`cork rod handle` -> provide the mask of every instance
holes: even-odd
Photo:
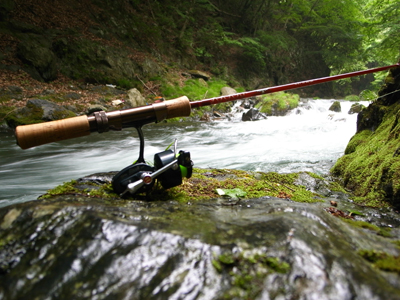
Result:
[[[109,124],[119,128],[123,127],[124,123],[128,124],[133,121],[148,123],[148,119],[156,121],[160,121],[171,118],[189,116],[191,112],[191,105],[189,99],[185,96],[179,98],[149,105],[140,107],[107,113],[103,112],[99,115],[92,117],[83,116],[42,123],[29,125],[18,126],[15,132],[17,143],[22,149],[26,149],[48,143],[89,135],[92,129],[96,127],[98,132],[108,131]]]
[[[89,135],[90,133],[90,128],[87,116],[81,116],[77,117],[69,118],[66,119],[42,123],[29,125],[17,126],[15,133],[18,145],[23,149],[27,149],[33,147],[53,142]]]

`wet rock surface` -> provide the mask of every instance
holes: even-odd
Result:
[[[247,111],[247,112],[242,114],[242,121],[256,121],[262,119],[266,119],[267,117],[262,113],[259,110],[252,108]]]
[[[339,101],[334,101],[329,109],[330,110],[336,112],[341,112],[341,105]]]
[[[320,203],[302,203],[268,196],[255,199],[243,199],[228,206],[226,198],[179,202],[174,200],[156,201],[123,200],[114,198],[94,196],[87,188],[96,189],[109,182],[113,172],[93,175],[75,181],[84,193],[67,193],[0,209],[0,299],[9,299],[209,299],[400,299],[400,280],[398,271],[379,268],[359,252],[383,253],[395,259],[399,257],[400,221],[399,215],[390,209],[374,209],[355,206],[346,195],[333,192]],[[303,176],[298,184],[307,183],[309,189],[317,189],[316,185],[321,184]],[[336,201],[337,207],[330,207],[331,201]],[[356,224],[370,224],[370,227]],[[337,217],[340,211],[343,217]]]

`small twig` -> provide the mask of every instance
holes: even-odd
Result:
[[[291,188],[284,184],[282,184],[282,185],[293,192],[295,192],[295,190]]]
[[[4,117],[0,119],[1,122],[4,121],[7,116],[15,111],[19,109],[20,108],[16,108],[12,110],[6,114],[5,115]]]
[[[268,185],[274,189],[274,190],[279,191],[279,189],[275,187],[266,181],[263,182]]]
[[[157,94],[153,92],[151,88],[150,88],[140,79],[138,75],[135,76],[139,79],[139,80],[150,92],[156,96],[157,96]]]

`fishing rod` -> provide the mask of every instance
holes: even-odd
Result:
[[[136,127],[140,141],[139,157],[135,163],[127,167],[113,177],[113,189],[122,196],[131,195],[141,192],[149,192],[153,186],[156,176],[164,188],[176,186],[182,183],[182,177],[190,178],[193,164],[189,152],[182,151],[176,153],[177,142],[174,143],[174,151],[169,149],[154,156],[154,166],[148,165],[144,159],[144,137],[141,127],[152,122],[158,123],[166,119],[190,116],[192,109],[266,94],[295,89],[327,82],[386,70],[400,66],[400,62],[392,65],[320,78],[303,81],[272,87],[191,102],[186,96],[171,100],[133,108],[108,112],[100,111],[95,113],[91,116],[81,116],[37,124],[17,126],[15,133],[18,145],[23,149],[25,149],[49,143],[88,135],[92,132],[102,133],[111,130],[119,130],[130,127]]]
[[[26,149],[37,146],[53,142],[84,136],[96,131],[100,133],[112,130],[119,130],[129,127],[135,127],[154,122],[160,122],[166,119],[190,116],[191,110],[195,108],[242,99],[255,96],[289,90],[327,82],[381,71],[400,66],[400,63],[397,64],[337,75],[303,81],[272,87],[234,94],[190,102],[186,96],[175,99],[149,105],[127,109],[108,112],[101,111],[96,113],[92,116],[81,116],[60,120],[36,124],[18,126],[16,129],[16,135],[17,143],[22,149]]]

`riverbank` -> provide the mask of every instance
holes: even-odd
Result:
[[[58,79],[47,83],[38,81],[32,78],[25,72],[21,70],[17,71],[11,71],[3,70],[0,73],[0,124],[4,123],[7,117],[16,110],[25,106],[28,100],[37,97],[57,102],[65,106],[76,106],[78,114],[84,113],[87,108],[91,105],[99,102],[102,98],[108,102],[120,99],[125,99],[127,96],[125,90],[119,90],[118,94],[113,94],[111,90],[108,92],[104,85],[96,90],[96,85],[83,83],[78,81],[75,81],[60,75]]]

